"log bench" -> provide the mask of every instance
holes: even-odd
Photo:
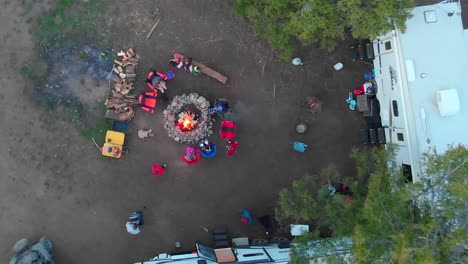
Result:
[[[208,76],[217,80],[223,83],[224,84],[226,84],[228,78],[222,74],[210,68],[204,64],[201,63],[194,60],[192,60],[192,65],[200,67],[202,73],[208,75]],[[184,57],[182,54],[181,54],[175,53],[176,56],[180,56],[183,61]]]

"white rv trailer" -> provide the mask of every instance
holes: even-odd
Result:
[[[166,253],[160,254],[147,261],[133,263],[136,264],[160,264],[164,263],[179,264],[212,264],[217,263],[256,264],[285,264],[290,262],[290,253],[291,251],[289,242],[281,243],[266,243],[262,245],[248,245],[241,247],[228,247],[215,249],[206,245],[200,243],[196,243],[196,249],[192,252],[169,254]],[[340,255],[345,260],[349,259],[351,252],[352,240],[348,237],[344,237],[339,239],[327,239],[312,241],[310,243],[310,247],[307,253],[315,263],[326,263],[326,257],[332,255]]]
[[[468,56],[467,47],[468,33],[463,28],[461,16],[461,7],[459,2],[444,1],[437,4],[417,7],[412,10],[413,17],[406,22],[407,29],[404,33],[397,29],[379,37],[373,44],[375,58],[373,62],[376,74],[375,79],[377,86],[377,98],[380,104],[380,115],[387,141],[398,145],[397,160],[402,166],[407,178],[414,182],[418,182],[424,171],[420,163],[422,154],[434,148],[440,153],[445,152],[449,144],[468,144]]]

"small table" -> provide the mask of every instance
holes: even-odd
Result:
[[[105,143],[102,149],[102,155],[104,156],[116,158],[120,158],[122,154],[123,148],[123,146],[109,143]]]
[[[290,232],[292,236],[300,236],[304,234],[309,232],[309,225],[296,224],[292,224],[290,225],[291,231],[292,232]]]
[[[108,143],[116,145],[123,146],[124,145],[125,135],[124,133],[111,130],[108,130],[106,134],[105,141],[105,143]]]

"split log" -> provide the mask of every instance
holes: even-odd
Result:
[[[122,98],[122,100],[133,105],[137,105],[139,104],[138,100],[134,99],[132,99]]]
[[[115,91],[120,92],[122,88],[122,85],[119,83],[114,83],[114,87]]]
[[[122,104],[113,105],[114,110],[115,109],[118,109],[123,108],[127,106],[127,103],[120,103]]]
[[[115,120],[123,121],[127,121],[131,120],[134,116],[134,112],[132,108],[130,106],[127,112],[119,113],[114,112],[116,111],[110,110],[106,111],[105,118]]]
[[[123,65],[121,65],[125,67],[131,65],[136,65],[136,63],[128,61],[123,62]]]
[[[135,66],[133,65],[128,65],[130,66],[126,66],[125,69],[125,73],[128,74],[134,74],[135,70]]]
[[[128,107],[126,107],[122,108],[113,110],[117,113],[122,113],[128,111]]]
[[[113,91],[112,92],[112,97],[117,98],[122,98],[123,100],[123,95],[120,93]]]

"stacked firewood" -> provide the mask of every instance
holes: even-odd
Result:
[[[133,118],[134,114],[134,106],[138,105],[138,101],[136,97],[132,92],[134,89],[134,83],[136,79],[135,69],[139,61],[139,57],[131,47],[126,52],[122,51],[118,52],[117,55],[119,59],[114,61],[112,84],[111,93],[105,104],[107,108],[106,117],[107,118],[127,121]]]

